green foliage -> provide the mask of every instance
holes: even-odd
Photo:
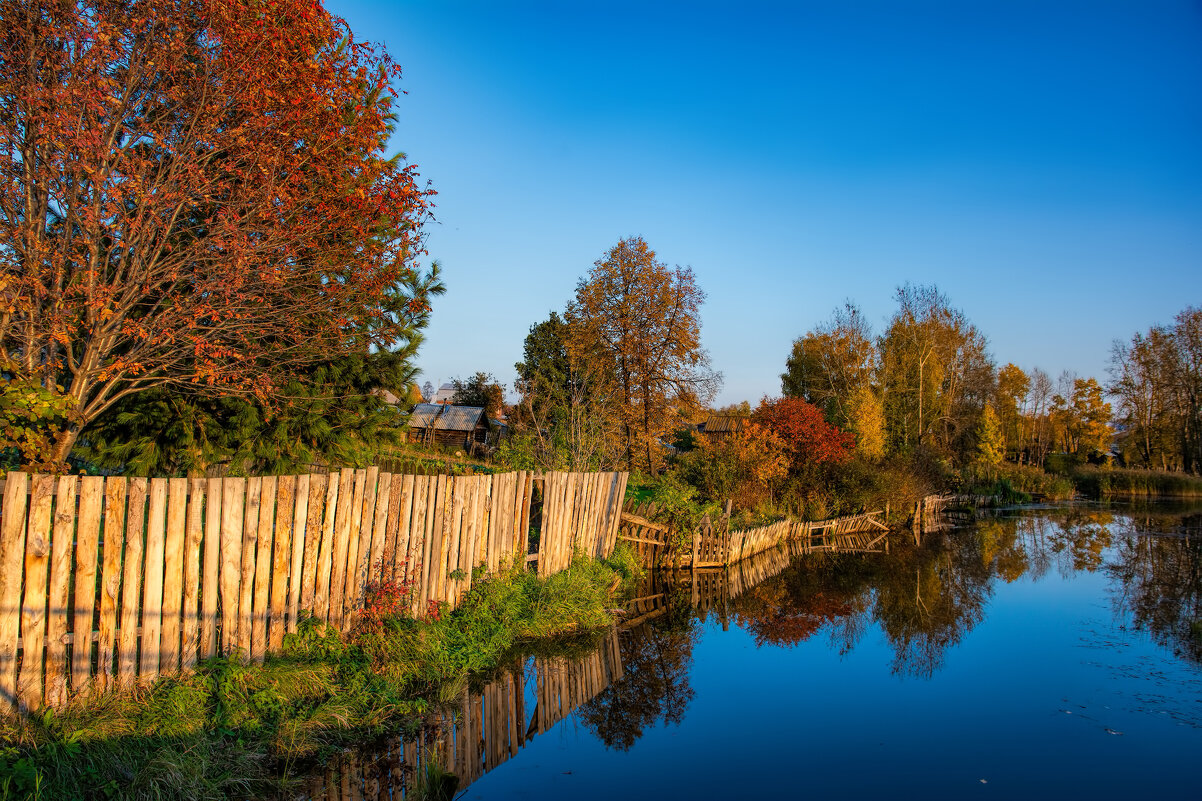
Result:
[[[465,380],[458,378],[452,379],[451,383],[455,391],[451,401],[455,405],[478,407],[483,408],[490,419],[498,417],[504,406],[504,397],[505,387],[490,373],[478,372]]]
[[[0,457],[8,468],[27,465],[40,470],[54,467],[47,462],[54,433],[68,423],[74,406],[74,399],[58,387],[56,392],[49,391],[35,381],[16,378],[5,378],[0,389]]]
[[[674,538],[673,547],[679,549],[687,547],[692,543],[692,532],[700,525],[702,518],[708,515],[715,519],[721,512],[717,503],[704,501],[699,496],[698,489],[685,482],[676,471],[669,471],[656,478],[649,494],[649,499],[660,507],[657,515],[658,521],[670,525]]]
[[[392,327],[386,348],[354,353],[292,372],[269,403],[245,396],[222,396],[191,386],[143,390],[120,400],[84,429],[79,455],[98,466],[132,475],[178,476],[203,474],[213,465],[224,465],[232,475],[279,474],[306,471],[315,463],[362,468],[381,450],[399,443],[404,417],[402,410],[384,400],[385,391],[403,399],[410,392],[417,372],[414,362],[429,316],[429,299],[444,292],[437,263],[424,275],[411,270],[404,281],[389,292],[388,317]],[[363,334],[380,323],[365,321]]]
[[[637,553],[630,543],[619,542],[609,557],[604,560],[604,564],[614,571],[620,578],[623,591],[638,585],[646,575],[646,569],[643,565]]]

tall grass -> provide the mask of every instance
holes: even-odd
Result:
[[[609,625],[614,589],[636,574],[631,556],[620,549],[610,563],[576,557],[565,571],[542,580],[519,564],[478,580],[458,608],[421,621],[391,612],[400,606],[371,597],[357,625],[346,635],[308,618],[287,638],[283,652],[256,666],[234,658],[207,660],[186,676],[161,678],[148,688],[72,700],[66,707],[0,721],[0,798],[196,799],[244,798],[264,794],[285,779],[297,763],[358,739],[398,730],[426,710],[431,703],[456,697],[474,672],[494,669],[527,642],[585,632]],[[380,583],[377,593],[397,591]]]
[[[1071,473],[1071,478],[1081,492],[1096,498],[1112,497],[1202,497],[1202,477],[1183,473],[1147,470],[1121,469],[1111,469],[1092,466],[1080,466]]]
[[[1073,480],[1066,476],[1047,472],[1038,467],[1012,464],[1003,464],[989,467],[977,466],[966,468],[960,474],[961,490],[973,494],[997,496],[1003,504],[1028,503],[1036,497],[1057,501],[1071,499],[1075,491]]]

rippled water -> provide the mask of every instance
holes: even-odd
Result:
[[[584,653],[526,660],[484,681],[433,721],[417,743],[379,743],[312,777],[304,795],[316,798],[401,798],[414,783],[418,764],[438,764],[456,775],[461,799],[503,798],[842,797],[1011,798],[1199,798],[1202,786],[1202,514],[1189,509],[1080,507],[1001,513],[929,538],[921,547],[897,541],[889,554],[798,559],[781,550],[723,572],[702,573],[696,585],[651,583],[629,610],[627,623]]]

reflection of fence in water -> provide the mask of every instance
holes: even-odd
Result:
[[[584,658],[535,658],[531,669],[525,665],[506,672],[489,683],[478,693],[466,693],[457,706],[431,716],[416,740],[407,742],[391,737],[372,753],[365,750],[349,754],[337,765],[310,777],[298,798],[350,801],[405,798],[412,790],[418,770],[424,770],[429,759],[458,777],[461,789],[515,756],[532,737],[548,731],[623,675],[617,631],[613,630],[598,649]],[[534,708],[528,709],[527,689],[534,691]]]

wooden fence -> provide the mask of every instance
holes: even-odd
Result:
[[[801,542],[805,552],[838,551],[869,551],[883,549],[888,528],[876,518],[883,512],[877,511],[819,521],[798,521],[787,519],[750,529],[730,531],[724,520],[715,525],[707,515],[693,534],[691,551],[687,553],[671,551],[671,527],[650,519],[658,510],[655,504],[628,505],[622,511],[618,539],[633,544],[644,564],[662,567],[687,567],[700,568],[728,566],[789,542]]]
[[[568,567],[574,546],[596,557],[612,552],[626,480],[625,473],[579,474],[518,472],[476,476],[398,476],[373,468],[321,474],[243,478],[158,479],[7,474],[0,513],[0,709],[15,702],[23,709],[62,704],[70,694],[112,689],[191,667],[199,659],[236,652],[256,662],[282,645],[284,635],[295,630],[302,611],[340,628],[350,624],[370,580],[394,580],[411,584],[413,613],[422,614],[432,602],[456,605],[472,585],[474,568],[483,564],[490,572],[510,560],[538,561],[541,575]],[[531,548],[531,515],[541,517],[536,548]],[[541,510],[532,508],[535,495],[543,499]]]

